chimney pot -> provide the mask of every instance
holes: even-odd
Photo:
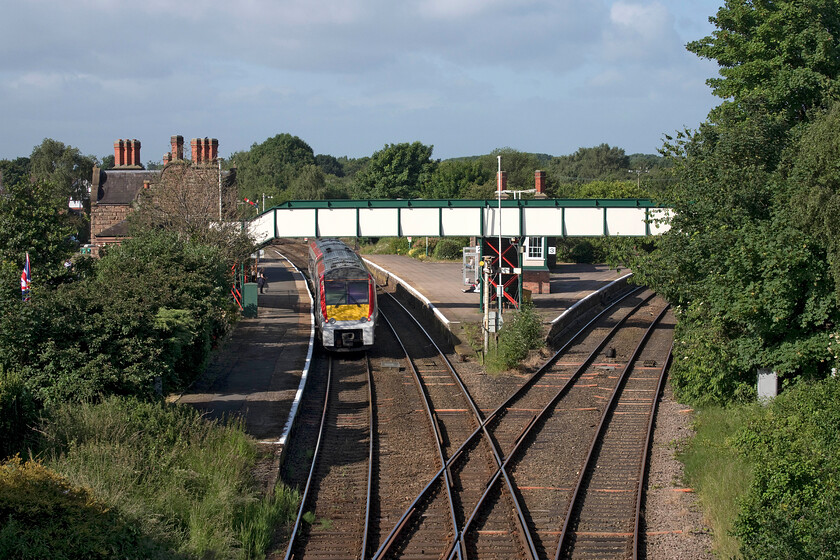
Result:
[[[195,138],[191,138],[191,147],[192,159],[193,163],[200,163],[202,154],[201,155],[201,150],[199,144],[199,139]]]
[[[501,171],[497,173],[497,190],[502,191],[507,190],[507,171]]]
[[[141,142],[135,139],[130,141],[131,147],[131,156],[129,164],[133,166],[141,166],[140,150],[141,146]]]
[[[183,159],[183,144],[184,140],[182,135],[173,135],[170,140],[171,148],[171,159],[178,160]]]
[[[115,167],[120,167],[125,165],[125,142],[121,139],[114,143],[114,155],[115,161],[114,163]]]
[[[535,173],[535,189],[538,194],[545,194],[545,186],[546,172],[538,169]]]

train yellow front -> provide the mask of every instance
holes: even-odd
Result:
[[[362,260],[354,251],[337,239],[317,239],[309,243],[309,273],[316,304],[315,314],[318,333],[324,349],[341,351],[364,350],[374,345],[374,331],[378,314],[375,281]]]

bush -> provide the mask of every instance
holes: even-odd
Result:
[[[297,496],[286,493],[275,494],[276,498],[261,498],[254,487],[251,473],[257,457],[255,442],[244,433],[241,423],[209,421],[192,408],[161,403],[149,403],[130,398],[111,397],[98,404],[65,404],[54,409],[42,427],[44,439],[41,451],[45,465],[62,474],[74,485],[87,487],[109,507],[116,508],[153,541],[167,543],[171,549],[190,556],[207,558],[258,557],[265,551],[266,531],[277,526],[276,519],[293,515]]]
[[[543,343],[541,321],[532,304],[523,304],[520,310],[512,315],[500,331],[498,345],[489,357],[489,369],[496,371],[506,370],[516,367],[528,354],[529,350],[540,348]]]
[[[735,525],[735,533],[741,540],[742,554],[745,559],[782,558],[797,559],[831,559],[840,557],[840,443],[837,436],[840,423],[840,382],[834,377],[818,383],[801,385],[781,395],[747,426],[737,440],[737,446],[754,466],[754,478]]]
[[[129,558],[177,558],[176,554],[169,554],[161,544],[145,537],[124,517],[105,503],[97,499],[89,490],[71,484],[67,479],[35,462],[23,462],[17,457],[0,464],[0,518],[4,521],[0,532],[0,558],[15,558],[20,560],[49,558],[60,559],[87,558],[94,559]]]
[[[434,258],[442,260],[462,260],[462,248],[469,243],[462,238],[441,238],[435,246],[433,254]]]
[[[6,372],[0,366],[0,459],[19,453],[24,452],[24,444],[37,420],[37,406],[21,377],[17,372]]]

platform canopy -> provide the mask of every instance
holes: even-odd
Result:
[[[275,238],[346,237],[391,237],[422,236],[445,237],[460,236],[493,237],[500,235],[507,237],[642,236],[661,234],[669,229],[669,209],[645,199],[565,199],[413,200],[344,200],[290,201],[268,210],[251,220],[248,227],[260,244]]]

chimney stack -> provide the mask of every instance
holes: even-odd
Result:
[[[171,138],[171,152],[170,152],[172,160],[183,160],[183,144],[184,140],[182,135],[172,135]]]
[[[133,166],[141,166],[141,161],[140,154],[141,142],[133,138],[130,142],[128,140],[127,142],[130,146],[130,156],[128,159],[128,165]]]
[[[210,140],[211,145],[210,148],[210,160],[215,162],[218,158],[218,140],[214,138]]]
[[[507,171],[501,171],[497,173],[497,191],[503,191],[507,190]]]
[[[172,161],[172,156],[171,152],[168,152],[164,154],[163,159],[163,164],[164,166],[168,164]]]
[[[114,167],[120,167],[125,165],[126,158],[125,157],[125,146],[124,141],[120,139],[120,140],[114,142]]]
[[[200,146],[199,139],[195,138],[191,138],[191,151],[192,159],[193,163],[201,163],[201,155],[202,157]]]
[[[535,185],[536,195],[545,195],[546,181],[546,172],[538,169],[535,173]]]

